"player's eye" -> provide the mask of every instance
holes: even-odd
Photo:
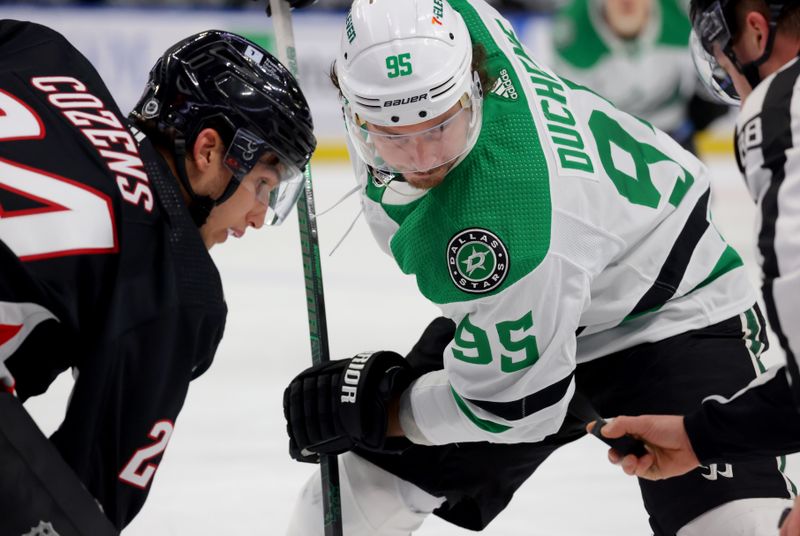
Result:
[[[262,179],[257,182],[255,192],[255,196],[258,201],[265,205],[268,205],[271,189],[270,182],[266,180]]]

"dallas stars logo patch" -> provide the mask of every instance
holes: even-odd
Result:
[[[460,290],[470,293],[487,293],[498,287],[503,281],[508,273],[509,263],[507,248],[499,238],[488,230],[477,228],[472,228],[460,232],[451,239],[447,248],[447,256],[449,273],[454,283]]]

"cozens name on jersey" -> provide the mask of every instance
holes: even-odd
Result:
[[[31,84],[39,90],[47,94],[48,102],[54,106],[76,127],[85,135],[114,175],[123,200],[131,204],[141,206],[148,212],[152,211],[154,199],[137,147],[130,133],[115,114],[106,108],[101,99],[87,91],[87,86],[73,77],[63,76],[32,77]]]

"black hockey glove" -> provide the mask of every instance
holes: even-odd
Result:
[[[320,454],[338,454],[350,450],[356,446],[368,449],[380,449],[385,445],[388,422],[387,407],[390,400],[408,387],[412,379],[409,363],[397,353],[386,351],[360,354],[350,359],[333,361],[308,368],[293,379],[284,392],[284,412],[287,422],[287,431],[290,438],[290,456],[298,461],[318,463]]]

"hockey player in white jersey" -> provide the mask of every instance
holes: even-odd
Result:
[[[376,240],[405,273],[414,275],[421,293],[441,308],[444,317],[433,322],[407,359],[385,350],[309,368],[292,380],[283,397],[293,458],[315,462],[318,454],[340,453],[342,509],[346,535],[398,535],[412,533],[431,512],[461,527],[481,531],[507,504],[514,492],[554,449],[584,435],[586,400],[602,415],[684,412],[712,393],[733,394],[760,373],[758,357],[765,340],[755,296],[739,257],[714,228],[708,212],[709,184],[705,166],[663,132],[621,111],[589,90],[560,78],[530,55],[507,20],[481,0],[356,0],[347,18],[333,73],[341,90],[344,116],[365,215]],[[639,481],[653,531],[659,535],[773,534],[775,517],[790,501],[790,487],[774,457],[736,465],[721,477],[709,480],[700,469],[668,482]],[[323,533],[319,476],[312,477],[299,500],[288,532],[296,536]],[[503,94],[483,92],[493,78],[508,88]]]
[[[728,111],[726,106],[709,101],[699,84],[689,51],[690,24],[685,0],[569,0],[556,14],[553,29],[553,69],[560,75],[590,88],[612,101],[620,109],[644,119],[669,134],[685,147],[694,150],[694,135],[705,128],[715,119]]]

